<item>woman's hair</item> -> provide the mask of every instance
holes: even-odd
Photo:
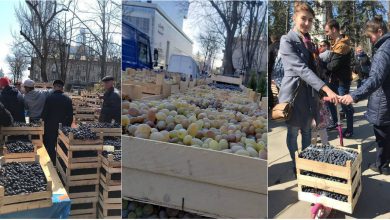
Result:
[[[310,13],[315,17],[315,15],[314,11],[309,5],[307,2],[300,1],[296,1],[294,4],[294,15],[295,15],[300,12],[302,11],[306,11]]]
[[[365,32],[368,33],[377,33],[380,28],[382,30],[384,34],[388,32],[388,29],[386,23],[381,15],[375,15],[373,19],[367,22],[365,26]]]

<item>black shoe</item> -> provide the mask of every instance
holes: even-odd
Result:
[[[343,133],[343,137],[346,138],[351,138],[353,136],[353,132],[351,131],[345,130]]]
[[[328,131],[334,130],[337,126],[337,124],[331,124],[333,125],[329,125],[327,128]]]
[[[374,163],[370,165],[369,168],[370,169],[375,172],[381,174],[386,175],[390,175],[390,171],[389,167],[385,167],[381,168],[377,167],[378,166]]]

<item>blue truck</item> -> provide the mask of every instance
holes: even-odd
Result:
[[[152,69],[153,67],[151,52],[150,40],[148,35],[138,30],[132,25],[128,22],[127,22],[122,19],[122,70],[125,72],[126,68],[141,69]]]

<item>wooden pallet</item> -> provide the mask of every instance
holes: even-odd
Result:
[[[122,180],[123,184],[122,191],[122,197],[134,200],[186,211],[204,216],[218,218],[267,218],[268,185],[267,180],[267,161],[259,159],[194,147],[137,138],[122,135],[123,150],[122,148],[123,157],[127,159],[122,161]]]
[[[27,194],[23,194],[8,196],[4,195],[5,191],[3,186],[0,186],[0,214],[4,214],[9,213],[21,211],[52,206],[52,183],[46,175],[47,185],[46,191],[38,192]],[[5,164],[4,158],[1,159],[1,164]],[[35,161],[40,161],[37,156]]]
[[[299,159],[297,151],[295,155],[296,161],[298,188],[298,196],[299,200],[314,203],[319,202],[326,206],[351,214],[352,214],[360,194],[362,186],[361,177],[361,165],[362,161],[361,146],[359,145],[357,149],[351,149],[359,153],[353,164],[351,161],[347,161],[346,166],[340,166],[316,161],[300,158]],[[302,186],[306,186],[344,195],[348,197],[348,201],[344,202],[336,200],[323,196],[316,195],[312,193],[302,192]],[[313,173],[344,179],[347,183],[342,183],[312,176],[304,175],[304,171],[315,172]],[[342,149],[350,149],[352,148],[336,147]]]
[[[98,208],[98,212],[100,212],[100,216],[101,216],[104,218],[110,218],[114,219],[121,218],[122,207],[122,203],[107,203],[100,198],[99,197]]]
[[[122,201],[121,191],[122,187],[121,185],[113,186],[106,185],[103,181],[100,181],[99,188],[99,195],[102,200],[106,203],[121,203]]]

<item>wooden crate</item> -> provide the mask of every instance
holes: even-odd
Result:
[[[10,153],[8,152],[6,147],[4,143],[3,152],[3,157],[5,160],[5,162],[12,161],[20,161],[18,162],[27,161],[35,161],[35,158],[37,154],[37,147],[38,146],[34,145],[34,149],[33,152],[23,153]]]
[[[103,217],[104,218],[119,219],[123,216],[121,216],[122,208],[122,203],[108,203],[102,200],[102,198],[99,198],[98,207],[98,209],[99,215]]]
[[[361,177],[361,165],[362,161],[361,146],[359,145],[357,149],[352,149],[358,153],[358,155],[354,162],[347,161],[346,166],[340,166],[316,161],[300,158],[299,159],[297,151],[295,155],[296,161],[298,188],[298,196],[299,200],[314,203],[319,202],[326,206],[351,214],[352,213],[360,195],[362,186]],[[314,188],[344,195],[348,197],[348,201],[344,202],[329,198],[325,196],[320,196],[313,193],[302,192],[302,186],[306,186]],[[346,183],[342,183],[321,178],[305,175],[300,172],[306,172],[304,171],[313,172],[317,174],[340,178],[346,180]],[[336,148],[352,150],[350,149],[352,148],[338,147]]]
[[[95,219],[97,216],[97,202],[95,198],[78,198],[76,199],[72,199],[71,210],[69,218],[72,219]]]
[[[123,197],[143,202],[177,209],[210,217],[227,218],[267,218],[267,195],[268,191],[267,174],[267,161],[259,159],[194,147],[130,137],[122,136],[123,149],[122,149],[123,157],[127,159],[122,161],[123,182],[122,193]]]
[[[69,150],[78,150],[95,149],[100,148],[101,151],[102,149],[103,143],[103,139],[101,134],[97,134],[99,138],[95,140],[82,140],[74,139],[73,133],[70,132],[68,137],[60,130],[59,129],[59,134],[58,136],[59,140],[63,142]],[[85,146],[85,145],[89,145],[90,146]]]
[[[123,162],[119,161],[115,161],[113,158],[113,156],[114,155],[110,154],[109,153],[107,158],[102,155],[100,155],[101,161],[102,161],[102,165],[106,166],[108,168],[121,168],[121,163]],[[113,171],[113,169],[109,170],[112,171]]]
[[[215,82],[220,82],[228,84],[239,85],[239,86],[242,85],[242,76],[241,76],[237,78],[238,77],[232,77],[220,75],[213,75],[211,78],[212,81]]]
[[[47,185],[46,191],[38,192],[27,194],[22,194],[9,196],[5,196],[4,186],[0,186],[0,214],[5,214],[15,212],[28,210],[32,209],[48,207],[52,206],[52,183],[46,175]],[[1,159],[1,164],[5,164],[4,158]],[[34,157],[37,159],[34,161],[39,161],[39,157]]]
[[[98,133],[102,133],[102,136],[105,137],[110,137],[108,136],[115,137],[120,137],[122,133],[122,128],[91,128],[91,131]]]
[[[121,203],[122,201],[121,191],[122,187],[121,185],[113,186],[106,185],[103,181],[100,181],[99,188],[99,195],[102,200],[106,203]]]
[[[6,141],[8,140],[8,136],[28,136],[29,138],[33,143],[34,144],[38,146],[43,146],[43,142],[44,128],[42,124],[41,126],[37,127],[0,127],[0,140],[3,139]],[[39,136],[36,139],[35,136]]]
[[[114,186],[121,185],[121,183],[122,177],[121,172],[112,173],[108,172],[105,168],[107,166],[102,165],[102,166],[100,169],[100,178],[103,183],[110,186]]]
[[[62,178],[65,185],[68,186],[91,185],[95,185],[99,184],[100,170],[101,162],[81,163],[75,163],[68,167],[60,156],[57,154],[56,162],[57,166],[56,166]]]

